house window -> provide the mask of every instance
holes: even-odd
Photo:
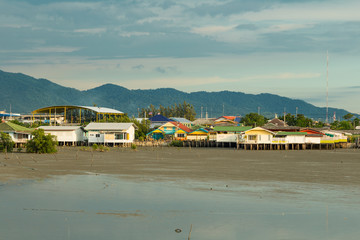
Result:
[[[93,137],[94,135],[95,134],[90,134],[90,137]]]
[[[255,135],[249,135],[248,138],[248,140],[253,141],[255,141],[257,136]]]
[[[124,138],[124,133],[116,133],[115,135],[115,139],[118,140],[123,140]]]
[[[184,138],[185,136],[185,134],[177,134],[177,137],[180,138]]]
[[[96,138],[100,138],[100,134],[96,134]]]

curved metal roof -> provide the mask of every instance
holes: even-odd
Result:
[[[85,109],[90,110],[97,113],[102,114],[124,114],[123,112],[113,109],[109,108],[93,106],[86,106],[68,105],[62,105],[58,106],[51,106],[42,108],[32,111],[33,114],[42,113],[47,113],[50,111],[51,113],[55,112],[55,108],[57,113],[63,113],[65,108],[70,109]]]

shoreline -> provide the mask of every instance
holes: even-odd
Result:
[[[328,184],[342,186],[360,186],[360,150],[354,149],[316,150],[260,151],[239,151],[231,149],[191,148],[155,147],[157,148],[140,147],[135,151],[128,148],[115,148],[105,152],[82,151],[80,147],[59,147],[57,154],[40,154],[18,153],[0,153],[0,182],[6,182],[18,179],[42,179],[58,175],[81,175],[91,173],[118,175],[127,178],[144,180],[148,179],[165,180],[192,180],[204,182],[217,181],[269,181],[301,183]]]

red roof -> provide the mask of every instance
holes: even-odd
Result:
[[[309,134],[316,134],[319,135],[317,134],[325,135],[323,133],[317,130],[313,129],[307,129],[309,128],[300,130],[300,132],[307,132]]]
[[[188,133],[193,131],[193,130],[178,122],[173,122],[175,121],[171,122],[170,123],[179,128]]]
[[[236,119],[236,116],[222,116],[216,119],[217,120],[222,118],[233,121]]]

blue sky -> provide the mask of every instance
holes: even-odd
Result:
[[[20,72],[39,78],[46,78],[59,84],[83,90],[91,88],[107,83],[113,83],[132,89],[151,89],[165,87],[172,87],[186,92],[201,91],[217,91],[226,90],[257,94],[266,92],[304,100],[319,106],[326,106],[326,52],[329,51],[329,105],[359,113],[360,73],[360,1],[356,0],[273,0],[180,0],[101,0],[56,1],[44,0],[0,0],[0,69],[5,71]]]

